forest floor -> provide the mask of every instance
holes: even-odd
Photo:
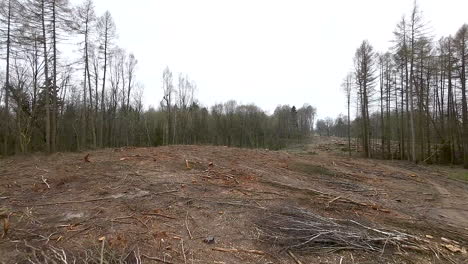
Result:
[[[37,154],[0,159],[0,213],[7,217],[6,235],[0,239],[0,263],[45,263],[45,259],[55,259],[57,263],[87,262],[100,264],[102,255],[105,263],[116,263],[120,257],[130,263],[179,263],[419,263],[468,263],[468,183],[465,172],[459,167],[418,165],[403,161],[373,160],[346,156],[344,140],[334,138],[316,137],[311,144],[280,151],[256,150],[211,146],[168,146],[153,148],[117,148],[78,153]],[[278,250],[274,241],[262,239],[258,221],[279,208],[300,208],[328,218],[353,220],[372,230],[387,230],[408,234],[415,246],[390,243],[378,251],[338,250],[311,252],[295,250]]]

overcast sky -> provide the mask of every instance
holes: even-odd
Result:
[[[384,51],[391,45],[392,33],[401,16],[410,12],[414,0],[332,0],[322,1],[300,0],[172,0],[94,0],[98,15],[109,9],[115,19],[119,36],[118,45],[135,54],[139,62],[137,77],[145,86],[144,95],[145,106],[158,105],[162,97],[161,82],[163,69],[167,66],[175,73],[186,73],[198,86],[197,98],[206,106],[233,99],[243,103],[254,103],[271,113],[278,104],[286,104],[300,106],[306,102],[318,108],[319,117],[334,116],[346,112],[345,100],[339,85],[347,72],[352,69],[352,57],[361,40],[368,39],[377,51]],[[454,34],[462,24],[468,22],[468,0],[425,0],[419,2],[425,21],[429,23],[433,35],[437,38],[443,35]]]

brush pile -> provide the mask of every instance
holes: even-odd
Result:
[[[264,242],[268,243],[281,250],[302,251],[312,252],[317,251],[327,251],[329,252],[348,249],[370,251],[379,251],[383,252],[386,248],[395,247],[399,249],[403,248],[419,250],[426,250],[424,246],[418,245],[418,239],[410,235],[396,231],[381,230],[366,226],[353,220],[336,219],[324,217],[300,208],[281,208],[271,210],[267,215],[258,220],[257,225],[259,232],[259,239]]]

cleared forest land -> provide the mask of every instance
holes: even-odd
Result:
[[[0,239],[0,263],[70,263],[76,262],[102,263],[154,263],[426,263],[467,263],[468,231],[468,183],[463,169],[440,166],[417,165],[403,161],[391,161],[350,158],[342,150],[346,145],[339,139],[321,137],[308,145],[281,151],[257,150],[210,146],[168,146],[153,148],[118,148],[79,153],[59,153],[51,155],[17,156],[0,160],[0,213],[5,219],[7,235]]]

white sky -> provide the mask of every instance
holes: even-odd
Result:
[[[305,102],[317,107],[320,118],[346,112],[345,101],[340,85],[347,72],[351,69],[354,52],[362,40],[368,39],[377,51],[384,51],[391,45],[392,33],[403,14],[410,12],[414,0],[326,0],[319,1],[305,0],[133,0],[94,0],[98,16],[108,8],[115,19],[119,36],[118,42],[120,46],[134,53],[139,61],[137,77],[145,86],[144,97],[145,106],[158,105],[162,97],[161,84],[162,71],[167,65],[176,75],[180,72],[185,73],[198,84],[197,98],[207,106],[233,99],[243,103],[254,103],[271,113],[278,104],[287,104],[301,106]],[[468,22],[468,0],[425,0],[419,2],[425,21],[429,22],[433,35],[437,38],[443,35],[454,34],[462,24]]]

